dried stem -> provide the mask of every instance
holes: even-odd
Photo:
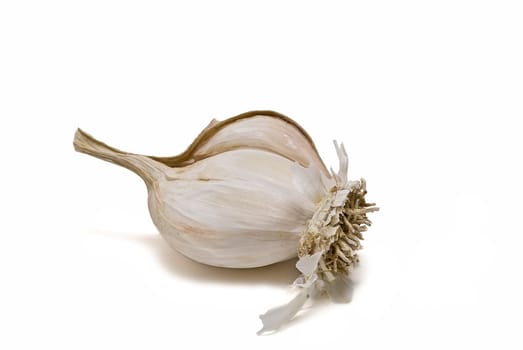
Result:
[[[158,170],[162,165],[162,164],[146,156],[124,152],[108,145],[94,138],[94,137],[80,129],[77,129],[74,138],[73,144],[76,151],[90,155],[98,158],[124,167],[138,174],[145,182],[147,186],[151,185],[154,180],[154,177],[158,175]]]

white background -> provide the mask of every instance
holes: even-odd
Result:
[[[332,1],[188,2],[184,5],[170,1],[4,1],[0,2],[0,140],[2,165],[0,187],[0,349],[174,349],[202,347],[256,349],[285,348],[412,349],[523,348],[519,332],[523,321],[521,197],[521,119],[523,115],[523,9],[520,1]],[[146,189],[140,179],[125,169],[73,152],[72,141],[76,126],[125,151],[169,156],[181,152],[212,118],[223,119],[253,109],[273,109],[294,118],[312,135],[326,164],[338,166],[331,139],[344,141],[350,156],[350,178],[367,178],[370,198],[382,207],[366,237],[351,304],[314,306],[279,333],[261,337],[254,335],[261,325],[257,315],[287,297],[287,287],[297,275],[291,262],[254,270],[224,270],[195,264],[166,247],[151,222],[146,205]]]

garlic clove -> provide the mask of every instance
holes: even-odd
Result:
[[[329,189],[323,186],[321,180],[311,187],[310,179],[320,177],[316,168],[305,168],[290,160],[279,155],[256,149],[238,149],[218,154],[182,168],[172,168],[167,171],[164,178],[158,180],[156,187],[161,197],[149,203],[154,207],[150,210],[154,223],[163,228],[164,236],[173,247],[195,260],[211,265],[226,267],[250,267],[261,266],[289,259],[296,256],[298,242],[307,222],[316,210],[316,203],[324,197]]]
[[[184,166],[223,152],[243,148],[264,150],[298,162],[302,167],[315,166],[327,179],[331,176],[320,157],[312,140],[306,131],[293,120],[279,113],[271,111],[252,111],[221,121],[214,120],[208,125],[185,151],[179,155],[172,157],[151,157],[156,160],[171,167],[177,167]]]

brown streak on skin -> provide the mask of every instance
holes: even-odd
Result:
[[[205,177],[194,178],[192,179],[188,178],[176,177],[165,175],[165,180],[170,181],[200,181],[204,182],[217,181],[222,181],[222,179]]]

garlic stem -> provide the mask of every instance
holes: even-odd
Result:
[[[87,133],[80,129],[77,129],[74,138],[73,144],[76,151],[87,154],[112,163],[119,165],[132,171],[141,177],[148,186],[152,185],[155,178],[159,173],[162,164],[146,156],[124,152],[108,145],[96,139]]]

